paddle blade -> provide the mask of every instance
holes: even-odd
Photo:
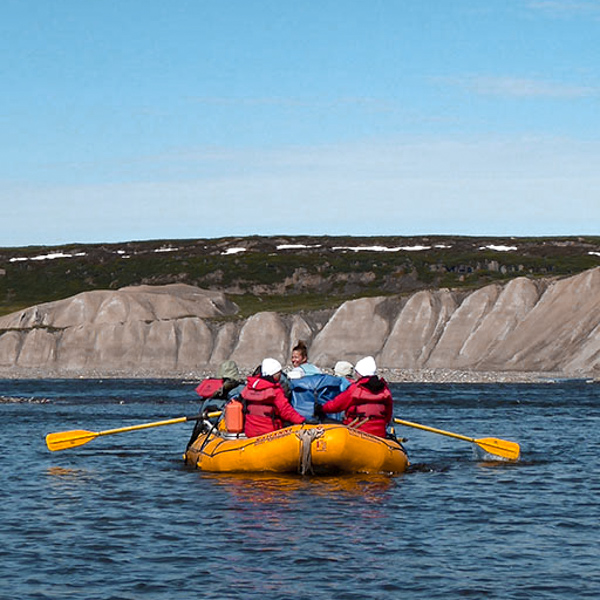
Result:
[[[50,451],[57,451],[71,448],[83,445],[91,441],[98,436],[98,433],[82,430],[72,430],[63,432],[51,433],[46,436],[46,440],[47,446]]]
[[[483,438],[474,440],[477,445],[483,449],[486,453],[504,458],[504,459],[514,461],[518,460],[520,455],[520,446],[515,442],[508,441],[495,438]]]

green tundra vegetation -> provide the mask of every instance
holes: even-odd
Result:
[[[505,282],[516,277],[560,277],[569,276],[600,265],[600,237],[585,236],[553,238],[492,238],[457,236],[379,237],[283,236],[264,237],[251,236],[213,239],[144,241],[108,244],[72,244],[49,247],[0,248],[0,315],[45,302],[63,299],[81,292],[102,289],[117,289],[125,286],[182,283],[223,292],[240,307],[240,319],[259,311],[296,312],[334,308],[346,300],[365,296],[409,294],[421,289],[473,289],[495,282]]]

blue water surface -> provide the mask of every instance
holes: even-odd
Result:
[[[194,414],[198,405],[193,389],[198,382],[119,380],[0,380],[0,488],[3,500],[0,521],[0,599],[170,600],[247,598],[292,599],[523,599],[580,599],[600,597],[600,470],[598,463],[600,412],[600,385],[591,383],[461,385],[405,384],[392,386],[397,417],[473,437],[496,437],[520,442],[523,458],[517,463],[483,462],[470,443],[406,427],[395,427],[403,437],[413,466],[401,476],[354,476],[319,478],[295,476],[207,474],[185,467],[181,458],[193,425],[188,423],[101,437],[80,447],[51,454],[44,441],[46,433],[75,429],[99,431]]]

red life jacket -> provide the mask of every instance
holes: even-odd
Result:
[[[267,417],[273,419],[276,413],[275,408],[276,388],[272,387],[261,389],[255,389],[247,385],[240,394],[245,402],[246,408],[245,413],[254,416]]]
[[[214,394],[223,388],[224,379],[208,378],[202,381],[195,389],[199,396],[203,398],[212,398]]]
[[[386,385],[380,392],[373,392],[363,386],[357,385],[352,394],[352,403],[347,412],[347,418],[374,419],[386,419],[386,410],[392,399],[391,393]]]

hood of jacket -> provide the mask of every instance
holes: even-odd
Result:
[[[357,381],[358,385],[367,389],[373,393],[378,393],[385,389],[386,385],[385,381],[381,378],[376,375],[372,375],[374,376],[364,377]]]
[[[271,378],[267,378],[259,376],[250,376],[247,380],[247,386],[252,389],[261,390],[275,387],[280,385]]]

